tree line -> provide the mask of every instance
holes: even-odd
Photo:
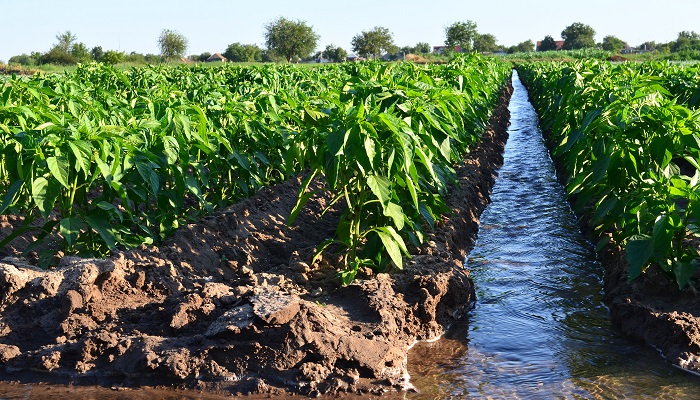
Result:
[[[679,32],[677,39],[666,43],[658,43],[654,41],[648,41],[633,47],[623,40],[613,35],[605,36],[602,41],[597,43],[594,38],[596,32],[591,26],[578,22],[568,25],[561,33],[561,36],[564,40],[561,49],[551,35],[547,35],[539,44],[537,51],[564,50],[574,50],[581,49],[596,48],[616,53],[625,50],[629,52],[641,52],[656,51],[664,53],[700,52],[700,35],[694,31],[683,31]]]
[[[349,53],[343,48],[330,44],[320,51],[316,51],[320,36],[304,21],[281,17],[264,25],[265,49],[255,44],[232,43],[221,54],[232,62],[274,62],[278,61],[297,62],[303,60],[327,60],[333,62],[345,61]],[[445,28],[445,42],[440,51],[449,54],[453,51],[491,53],[507,53],[595,48],[616,52],[629,48],[627,43],[612,35],[604,37],[601,43],[594,42],[595,30],[588,25],[576,21],[561,32],[563,46],[549,34],[536,45],[530,39],[509,47],[499,44],[494,34],[479,33],[476,22],[468,20],[454,23]],[[30,66],[45,64],[70,65],[94,61],[111,64],[126,63],[156,63],[184,59],[188,46],[188,39],[177,31],[164,29],[156,41],[161,54],[142,54],[134,52],[129,53],[113,50],[104,51],[101,46],[90,48],[78,40],[76,35],[69,31],[56,35],[57,42],[45,53],[35,52],[13,56],[8,63]],[[413,46],[400,47],[395,44],[392,32],[384,27],[377,26],[354,36],[351,41],[353,53],[362,58],[376,58],[383,56],[389,59],[396,59],[411,53],[427,55],[433,52],[428,42],[420,42]],[[638,50],[668,52],[700,51],[700,35],[693,31],[681,31],[677,40],[667,43],[646,42],[638,46]],[[213,54],[206,52],[198,55],[191,55],[186,59],[204,63]]]

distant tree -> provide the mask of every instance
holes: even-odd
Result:
[[[186,37],[180,33],[176,31],[168,29],[164,29],[161,33],[157,41],[162,57],[169,61],[180,58],[184,55],[188,47],[188,41]]]
[[[275,63],[286,62],[286,58],[275,53],[267,49],[263,49],[261,57],[262,57],[262,62],[273,62]]]
[[[679,32],[677,40],[668,44],[672,52],[686,51],[695,50],[700,50],[700,35],[694,31],[683,31]]]
[[[417,52],[415,47],[409,46],[404,46],[399,48],[399,52],[405,54],[412,54]]]
[[[132,51],[132,52],[128,54],[124,54],[123,61],[123,62],[137,64],[146,64],[145,57],[143,54]]]
[[[76,43],[72,45],[70,52],[79,62],[84,63],[92,61],[93,59],[91,52],[84,43],[80,42],[81,43]]]
[[[422,54],[426,54],[431,52],[431,47],[429,43],[424,42],[420,42],[416,44],[415,48],[415,52],[418,53]]]
[[[334,62],[340,62],[344,61],[348,54],[343,48],[336,46],[332,44],[328,44],[321,55],[327,59]]]
[[[33,66],[37,64],[39,58],[35,58],[30,55],[24,54],[20,55],[13,56],[8,60],[8,64],[15,65],[29,66]]]
[[[465,22],[456,22],[445,29],[446,38],[445,43],[446,46],[452,48],[459,46],[464,51],[471,51],[473,47],[473,42],[477,35],[477,24],[469,20],[468,20]]]
[[[241,43],[237,42],[229,45],[222,55],[230,61],[235,62],[243,62],[248,60],[245,54],[245,46]]]
[[[144,58],[146,63],[150,64],[154,64],[161,63],[163,60],[161,56],[159,55],[149,53],[144,56]]]
[[[95,46],[91,51],[92,56],[95,61],[98,62],[103,62],[104,52],[101,46]]]
[[[474,37],[473,44],[473,49],[478,52],[494,52],[497,47],[497,40],[495,36],[491,34],[481,34],[477,33]]]
[[[319,37],[307,23],[300,20],[294,21],[281,17],[276,20],[272,21],[265,25],[265,30],[264,34],[266,45],[269,51],[276,55],[283,56],[289,62],[295,59],[308,57],[316,48]]]
[[[588,25],[579,22],[575,22],[564,29],[561,33],[561,35],[564,40],[564,44],[563,49],[567,50],[571,50],[587,48],[592,48],[596,46],[594,38],[595,34],[595,30]]]
[[[107,64],[114,65],[118,64],[124,61],[125,57],[125,53],[113,50],[109,50],[104,53],[103,62]]]
[[[236,42],[237,43],[230,44],[222,55],[230,61],[235,62],[258,62],[262,61],[262,56],[263,50],[255,44],[243,44]]]
[[[63,51],[62,49],[57,46],[54,47],[46,53],[43,54],[39,60],[40,65],[41,64],[72,65],[75,65],[78,61],[78,59],[68,52]]]
[[[553,38],[552,36],[548,35],[540,42],[540,46],[535,50],[540,51],[548,51],[557,50],[557,46],[556,42]]]
[[[78,37],[68,30],[56,36],[57,42],[48,52],[40,56],[39,63],[44,64],[71,65],[75,64],[79,61],[78,57],[74,56],[71,52]],[[83,48],[85,46],[81,44]]]
[[[516,46],[517,52],[532,52],[535,48],[535,43],[532,42],[532,40],[527,40],[520,43]]]
[[[68,30],[63,33],[57,35],[56,38],[58,42],[54,47],[66,53],[71,52],[73,46],[77,40],[77,36]]]
[[[612,35],[608,35],[603,38],[602,47],[604,50],[614,52],[616,53],[621,51],[625,47],[626,43],[620,39]]]
[[[375,58],[381,54],[383,50],[388,52],[394,46],[393,41],[393,34],[386,28],[378,26],[369,31],[364,31],[353,37],[351,43],[353,47],[353,51],[364,57],[369,57],[370,55]]]
[[[208,52],[204,52],[197,56],[197,57],[196,61],[205,62],[210,58],[212,54]]]

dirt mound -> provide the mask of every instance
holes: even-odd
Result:
[[[622,56],[618,55],[614,55],[607,58],[607,61],[616,62],[623,62],[628,61],[628,59]]]
[[[233,393],[278,393],[285,390],[298,393],[379,392],[407,386],[406,353],[415,340],[436,338],[475,301],[473,285],[461,264],[476,235],[480,213],[486,205],[496,169],[501,163],[508,121],[508,89],[482,143],[458,170],[461,186],[453,188],[447,202],[455,211],[413,256],[402,272],[390,276],[383,273],[341,288],[335,275],[336,258],[325,256],[318,264],[309,263],[315,245],[332,235],[339,209],[318,219],[330,196],[314,197],[291,228],[285,225],[301,183],[301,177],[261,191],[253,197],[179,231],[165,245],[118,253],[106,260],[65,257],[55,270],[43,271],[19,258],[7,257],[0,262],[0,375],[2,379],[108,385],[173,385]]]
[[[416,63],[421,64],[429,63],[431,61],[419,55],[415,54],[406,54],[404,58],[404,60]]]
[[[628,283],[627,272],[629,265],[625,259],[623,250],[618,247],[609,246],[606,250],[602,262],[605,268],[605,298],[610,308],[613,325],[617,327],[626,335],[649,344],[659,350],[668,361],[675,365],[688,370],[700,373],[700,302],[697,294],[693,288],[689,287],[681,291],[674,282],[660,272],[657,267],[652,267],[635,281]]]

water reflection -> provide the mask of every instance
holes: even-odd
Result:
[[[416,346],[409,355],[410,373],[421,394],[408,397],[415,398],[700,398],[700,379],[671,367],[653,349],[635,344],[617,335],[611,328],[607,309],[602,302],[602,268],[596,260],[592,247],[582,235],[566,201],[564,189],[557,182],[554,169],[537,126],[537,117],[516,74],[510,109],[512,117],[504,163],[491,196],[492,202],[483,214],[479,239],[466,264],[475,280],[478,301],[466,320],[440,341]]]

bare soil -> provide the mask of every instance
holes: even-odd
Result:
[[[291,228],[285,225],[301,183],[300,177],[261,191],[253,197],[178,231],[165,245],[120,252],[106,259],[63,258],[57,268],[45,272],[21,257],[7,257],[0,261],[0,379],[23,382],[44,382],[127,387],[164,385],[223,393],[307,394],[380,393],[408,388],[407,351],[415,341],[437,338],[475,302],[474,287],[461,263],[476,238],[479,216],[486,206],[507,137],[509,85],[481,143],[457,169],[460,184],[452,189],[447,201],[453,211],[406,263],[405,270],[391,275],[365,271],[363,278],[343,288],[336,277],[337,256],[329,255],[313,265],[309,262],[315,246],[333,234],[339,210],[318,218],[330,195],[314,197]]]
[[[624,252],[619,247],[609,246],[601,257],[605,272],[605,299],[610,308],[613,325],[620,329],[625,335],[644,342],[654,347],[672,364],[695,373],[700,373],[700,299],[694,288],[686,287],[683,291],[656,266],[651,266],[647,272],[629,284],[627,272],[629,265],[624,256]]]

